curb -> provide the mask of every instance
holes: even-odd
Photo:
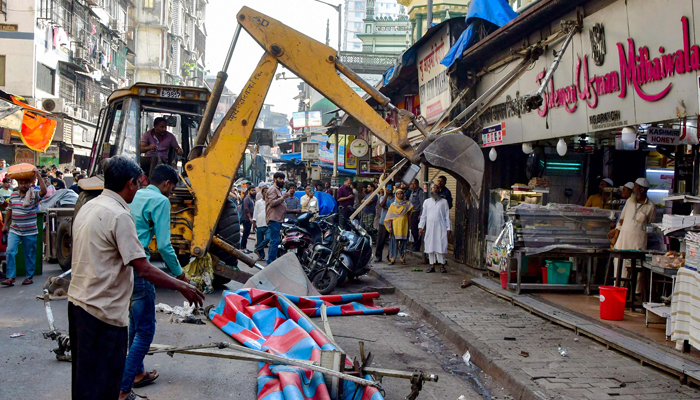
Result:
[[[500,358],[495,354],[489,354],[489,352],[483,352],[479,349],[487,349],[488,347],[478,339],[467,332],[461,330],[459,326],[442,315],[431,307],[416,300],[406,294],[376,271],[372,269],[369,273],[390,285],[395,287],[395,295],[402,303],[406,304],[413,315],[431,324],[440,334],[444,339],[456,347],[461,355],[468,351],[470,352],[472,362],[508,390],[515,400],[544,400],[552,398],[543,392],[533,390],[531,380],[521,373],[511,373],[504,370],[499,364]]]

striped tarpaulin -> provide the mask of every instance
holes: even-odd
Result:
[[[241,289],[236,291],[224,291],[222,299],[218,306],[210,311],[210,319],[227,334],[247,347],[294,359],[320,361],[321,350],[338,350],[317,329],[274,292],[255,289]],[[258,377],[258,400],[331,400],[322,374],[298,367],[282,365],[261,364]],[[390,308],[380,308],[373,305],[373,299],[378,298],[379,293],[364,293],[310,297],[285,296],[309,316],[320,316],[320,306],[326,303],[328,316],[351,315],[396,314],[400,310],[396,307]],[[342,396],[339,400],[383,400],[382,395],[374,388],[362,388],[351,382],[344,381]]]

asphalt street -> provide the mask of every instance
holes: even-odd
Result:
[[[410,316],[350,316],[329,318],[332,330],[340,346],[351,356],[359,356],[358,340],[364,341],[366,349],[374,354],[374,366],[410,371],[417,369],[440,375],[439,383],[426,383],[419,399],[455,400],[462,396],[468,399],[509,399],[507,392],[472,364],[468,365],[447,345],[443,344],[437,331]],[[51,351],[55,344],[41,336],[48,328],[42,301],[36,299],[45,280],[61,272],[57,265],[44,264],[44,275],[35,277],[35,285],[0,288],[0,343],[1,361],[5,364],[0,379],[2,398],[37,399],[70,399],[70,363],[57,361]],[[160,376],[156,383],[136,391],[155,399],[255,399],[257,368],[256,363],[177,354],[172,358],[164,353],[146,357],[146,367],[159,369]],[[158,313],[155,343],[173,345],[189,345],[231,339],[208,321],[203,325],[178,324],[170,322],[170,316]],[[387,399],[403,399],[410,391],[410,382],[386,377],[383,382]],[[67,331],[66,300],[52,301],[57,330]],[[175,306],[185,301],[177,292],[158,288],[156,301]],[[337,292],[357,292],[366,286],[379,285],[367,276],[357,283],[340,288]],[[222,294],[221,289],[207,297],[206,305],[218,303]],[[385,295],[379,300],[382,305],[396,305],[396,300],[390,295]],[[239,288],[241,284],[233,282],[227,286],[233,290]],[[13,333],[20,333],[25,336],[10,338]]]

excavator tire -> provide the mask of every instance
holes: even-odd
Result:
[[[240,223],[236,203],[231,199],[227,199],[223,208],[215,234],[219,236],[226,242],[232,245],[236,248],[240,248],[240,241],[241,237],[240,230]],[[216,246],[211,244],[210,249],[210,253],[218,258],[227,265],[237,267],[238,263],[238,259]],[[214,286],[222,286],[231,280],[216,274],[213,281]]]
[[[66,219],[61,221],[57,230],[56,249],[58,263],[63,271],[67,271],[71,269],[72,251],[71,220]]]

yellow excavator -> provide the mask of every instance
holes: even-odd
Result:
[[[236,269],[238,259],[252,266],[254,262],[236,249],[239,245],[239,225],[235,206],[229,198],[229,193],[278,65],[283,65],[367,128],[377,137],[415,165],[424,164],[446,171],[459,180],[469,192],[464,195],[477,200],[480,194],[484,167],[483,154],[476,143],[460,132],[442,135],[428,133],[423,123],[408,111],[397,109],[390,100],[341,62],[335,50],[296,31],[276,20],[244,6],[236,16],[238,24],[223,68],[210,94],[206,89],[148,84],[136,84],[130,88],[117,90],[109,97],[108,106],[103,110],[94,143],[89,171],[91,178],[79,181],[83,192],[76,208],[102,190],[100,163],[102,159],[119,154],[128,154],[143,165],[140,149],[140,136],[146,129],[145,123],[154,116],[164,116],[173,128],[186,157],[180,164],[187,186],[176,189],[172,196],[171,227],[172,242],[183,263],[209,253],[215,256],[215,272],[218,284],[232,279],[244,282],[250,276]],[[228,69],[241,29],[245,29],[266,51],[246,85],[213,134],[209,129],[226,81]],[[343,74],[387,109],[397,113],[399,120],[397,131],[346,84],[337,73]],[[70,256],[70,224],[59,219],[52,225],[59,226],[64,222],[64,228],[56,238],[59,259]],[[416,148],[409,144],[407,134],[410,125],[426,136]]]

